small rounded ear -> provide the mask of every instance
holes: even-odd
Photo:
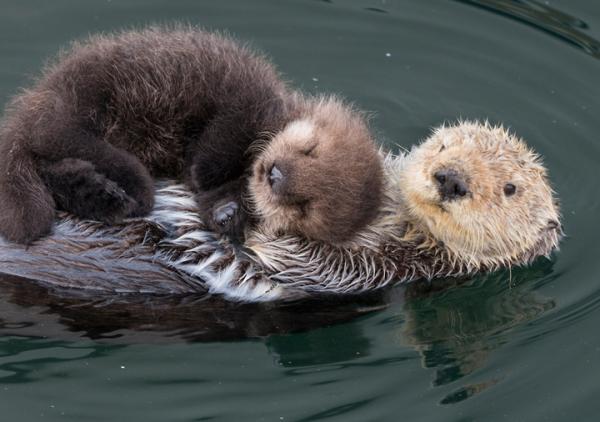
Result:
[[[554,220],[549,220],[546,227],[549,230],[554,230],[559,228],[560,227],[560,223],[558,221]]]

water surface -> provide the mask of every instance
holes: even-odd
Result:
[[[398,287],[385,294],[348,303],[311,303],[295,308],[240,306],[197,298],[122,306],[56,297],[45,291],[22,287],[24,280],[2,279],[0,306],[0,413],[5,420],[237,421],[242,420],[289,421],[475,421],[596,420],[600,407],[600,337],[600,262],[598,252],[600,198],[597,177],[600,147],[600,3],[582,0],[538,1],[531,0],[331,1],[300,0],[126,1],[1,1],[0,23],[0,99],[2,103],[30,80],[48,57],[69,41],[93,32],[178,20],[229,31],[267,52],[291,81],[308,91],[339,93],[374,114],[373,123],[381,142],[392,148],[408,147],[426,136],[431,126],[458,119],[487,119],[508,125],[544,156],[554,187],[560,194],[567,237],[553,260],[539,260],[532,267],[477,277],[470,280]]]

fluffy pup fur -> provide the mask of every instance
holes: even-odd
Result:
[[[374,148],[363,116],[338,101],[331,99],[324,99],[320,101],[308,100],[303,105],[304,113],[274,136],[255,160],[252,176],[249,183],[250,198],[261,221],[260,230],[268,234],[300,233],[311,239],[323,239],[324,235],[333,243],[339,244],[352,240],[353,236],[377,215],[383,195],[383,173],[378,150]],[[277,175],[274,181],[273,172]]]
[[[199,198],[201,215],[211,229],[239,236],[249,214],[259,216],[256,225],[265,221],[271,230],[288,230],[322,240],[343,241],[370,221],[378,205],[382,182],[381,166],[375,145],[364,125],[361,115],[334,98],[307,98],[287,88],[272,65],[262,56],[224,36],[187,27],[155,28],[94,37],[82,42],[76,42],[45,69],[32,88],[25,90],[8,105],[0,130],[0,234],[12,241],[28,243],[51,231],[56,207],[81,217],[113,222],[150,212],[154,202],[152,177],[173,177],[185,180]],[[303,144],[306,140],[301,132],[298,140],[278,134],[291,133],[300,125],[296,120],[309,123],[312,141],[324,146],[327,163],[339,150],[346,166],[296,160],[290,165],[280,166],[274,162],[265,171],[269,186],[278,185],[271,197],[250,193],[251,201],[245,202],[247,181],[257,154],[284,139],[285,145]],[[272,209],[270,201],[281,201],[297,209],[296,219],[310,212],[313,224],[291,224],[286,216],[260,212],[261,208]],[[340,192],[331,189],[331,182],[348,180]],[[343,127],[347,119],[350,128],[360,127],[357,133]],[[313,187],[311,192],[299,191],[309,185]],[[322,224],[326,221],[338,221],[335,225]]]

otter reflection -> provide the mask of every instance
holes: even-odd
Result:
[[[190,341],[223,341],[265,337],[270,335],[304,331],[348,321],[384,306],[383,292],[359,297],[323,297],[308,301],[284,303],[238,303],[204,293],[180,295],[138,295],[98,294],[94,299],[90,298],[89,291],[83,295],[77,289],[67,290],[48,289],[34,281],[12,276],[0,275],[0,335],[36,336],[70,340],[85,338],[103,342],[130,343],[144,343]]]
[[[551,261],[539,260],[531,267],[499,272],[471,279],[445,279],[432,282],[416,282],[369,295],[324,297],[308,301],[241,304],[204,294],[190,295],[100,295],[95,299],[77,296],[76,291],[55,292],[25,279],[7,276],[0,277],[0,335],[36,336],[70,340],[89,339],[117,344],[193,341],[223,341],[262,337],[269,351],[282,366],[295,367],[360,359],[369,355],[374,339],[356,319],[388,308],[399,308],[403,318],[398,332],[400,342],[408,345],[420,354],[424,368],[434,370],[434,386],[440,386],[453,382],[482,367],[491,353],[505,343],[511,330],[538,317],[555,306],[554,300],[540,295],[536,289],[553,278]],[[494,384],[499,380],[491,380],[475,385],[466,385],[443,399],[442,404],[462,400]]]
[[[402,342],[407,343],[420,354],[423,367],[434,370],[433,386],[446,385],[472,373],[483,366],[492,352],[507,342],[511,331],[517,327],[539,317],[556,306],[554,299],[543,296],[535,290],[554,278],[551,261],[539,261],[531,267],[498,272],[480,276],[460,286],[453,287],[444,282],[435,284],[417,283],[407,286],[404,312],[405,320],[401,334]],[[442,399],[441,404],[447,404],[463,400],[501,381],[494,378],[481,383],[463,386]]]

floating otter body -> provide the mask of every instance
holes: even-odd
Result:
[[[526,264],[540,256],[547,256],[556,248],[562,235],[558,207],[539,158],[523,142],[500,127],[470,123],[437,129],[430,138],[406,155],[384,157],[385,198],[377,216],[350,244],[338,246],[294,236],[275,236],[257,230],[250,235],[243,251],[219,239],[199,219],[193,196],[181,186],[159,187],[154,211],[146,218],[111,227],[64,216],[54,235],[34,243],[28,249],[4,243],[0,245],[0,260],[2,272],[34,279],[51,286],[91,293],[180,294],[209,291],[242,301],[262,301],[301,297],[306,295],[363,293],[397,283],[423,278],[463,275]]]
[[[35,85],[12,100],[0,129],[0,234],[13,241],[28,243],[50,231],[57,208],[84,218],[112,223],[149,213],[154,203],[153,177],[182,179],[198,197],[199,212],[211,229],[237,236],[246,223],[247,210],[272,232],[298,233],[318,240],[344,242],[373,218],[381,200],[382,172],[377,150],[361,114],[333,97],[305,97],[287,87],[268,60],[225,36],[182,27],[174,29],[154,28],[108,36],[95,36],[82,43],[76,43],[47,68]],[[256,179],[250,186],[261,187],[260,195],[248,191],[249,201],[241,201],[246,196],[248,176]],[[269,157],[263,157],[264,148],[270,148]]]

